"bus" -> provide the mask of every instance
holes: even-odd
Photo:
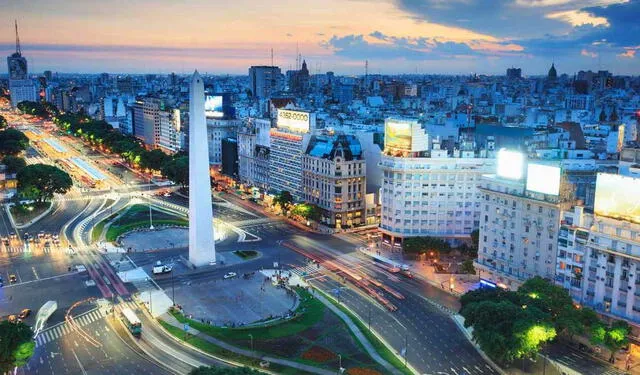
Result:
[[[140,336],[141,332],[141,322],[133,311],[129,308],[124,308],[121,313],[121,318],[123,322],[131,333],[135,336]]]

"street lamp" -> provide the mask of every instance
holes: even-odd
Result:
[[[248,334],[248,335],[250,339],[250,345],[252,352],[254,349],[253,340],[253,336],[252,334]]]

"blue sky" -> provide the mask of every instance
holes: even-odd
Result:
[[[340,74],[363,74],[366,59],[372,73],[441,73],[464,74],[474,73],[503,74],[507,67],[520,66],[527,75],[545,74],[553,60],[561,74],[587,69],[608,69],[617,74],[640,74],[640,0],[297,0],[272,0],[268,2],[253,0],[187,0],[180,2],[172,0],[103,0],[96,2],[73,0],[32,0],[28,1],[0,0],[4,22],[0,23],[0,54],[7,55],[13,51],[13,19],[18,18],[24,54],[28,57],[32,71],[51,70],[65,72],[191,72],[194,68],[211,73],[245,73],[250,65],[270,63],[270,48],[274,49],[274,61],[285,70],[295,65],[296,50],[304,56],[312,72],[332,70]]]

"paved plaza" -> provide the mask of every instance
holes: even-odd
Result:
[[[193,319],[200,320],[219,326],[235,326],[247,324],[263,320],[285,316],[297,307],[297,295],[293,294],[285,289],[274,286],[269,278],[256,271],[250,278],[246,279],[241,275],[237,278],[225,280],[219,279],[200,284],[195,288],[183,285],[176,286],[175,295],[176,303],[183,307],[185,314],[192,315]],[[166,292],[171,293],[170,287]]]
[[[152,231],[146,230],[134,231],[127,234],[121,239],[122,247],[126,249],[130,247],[134,251],[140,251],[188,247],[188,228],[166,228]]]

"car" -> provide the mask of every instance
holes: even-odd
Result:
[[[238,275],[234,272],[230,272],[226,273],[223,277],[225,279],[229,279],[234,278]]]
[[[45,236],[45,232],[44,231],[41,231],[38,233],[38,237],[41,238]]]
[[[59,235],[54,233],[52,236],[53,239],[55,240],[59,239]]]
[[[51,243],[48,241],[47,240],[44,244],[44,248],[47,249],[49,249],[51,247]]]
[[[3,242],[4,246],[8,247],[9,245],[10,247],[10,243],[9,240],[4,240]]]
[[[10,238],[13,239],[17,238],[17,234],[16,236],[15,232],[11,232],[10,234]]]
[[[9,315],[8,320],[11,323],[15,323],[17,322],[17,318],[16,315]]]
[[[17,278],[15,274],[11,274],[10,273],[9,278],[10,283],[15,283],[17,282]]]
[[[170,192],[166,192],[162,195],[165,197],[170,197],[171,195],[171,193]]]
[[[18,314],[18,318],[22,320],[27,318],[30,314],[31,313],[31,309],[25,308]]]

